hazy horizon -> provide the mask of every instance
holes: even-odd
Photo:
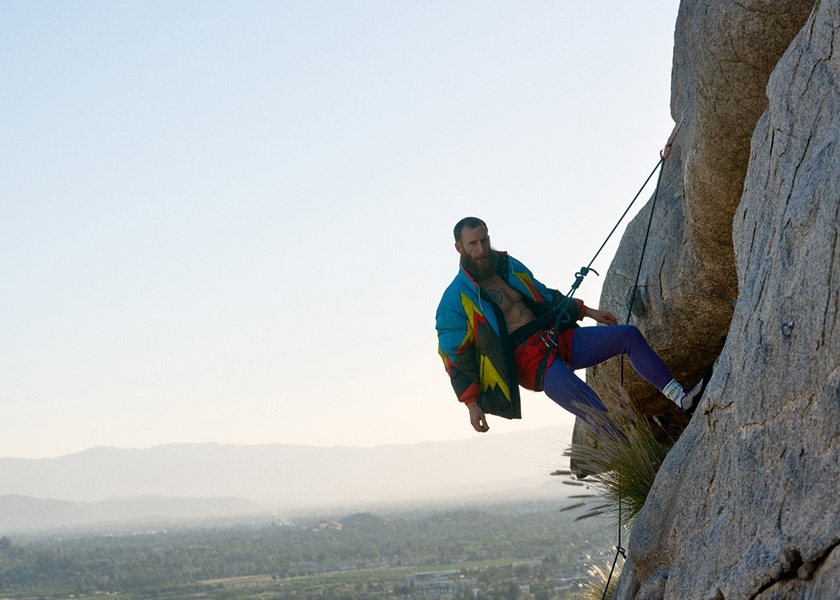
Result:
[[[519,432],[459,441],[394,444],[365,448],[299,446],[295,445],[170,444],[141,449],[98,447],[52,459],[0,458],[0,535],[6,532],[154,518],[195,519],[225,515],[254,514],[268,510],[281,512],[348,507],[396,506],[523,499],[558,499],[580,489],[564,486],[551,472],[569,467],[556,429],[546,428],[536,432]],[[482,464],[469,466],[460,457],[482,456]]]

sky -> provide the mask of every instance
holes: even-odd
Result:
[[[471,214],[487,220],[493,244],[523,261],[548,286],[568,291],[580,266],[587,264],[653,167],[674,124],[669,111],[671,62],[678,1],[600,2],[484,0],[91,1],[0,1],[0,457],[46,458],[100,446],[139,448],[178,442],[363,446],[475,437],[464,406],[457,402],[437,352],[434,316],[441,294],[458,270],[451,227]],[[574,420],[542,394],[525,392],[521,422],[490,417],[491,434],[551,427],[568,436]],[[597,307],[601,281],[590,274],[576,296]],[[617,236],[592,267],[605,274],[617,245]]]

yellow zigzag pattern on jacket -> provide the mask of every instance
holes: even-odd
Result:
[[[499,388],[510,402],[510,389],[488,356],[481,354],[479,360],[479,384],[482,391],[492,388]],[[461,297],[462,305],[466,313],[468,321],[468,332],[459,349],[465,348],[471,345],[477,336],[476,332],[480,326],[490,327],[486,318],[470,298],[462,292]]]
[[[488,388],[497,387],[501,390],[507,399],[510,400],[510,389],[486,355],[481,355],[480,366],[480,378],[482,391],[486,391]]]

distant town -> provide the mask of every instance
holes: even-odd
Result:
[[[17,600],[81,598],[106,594],[132,600],[184,598],[290,600],[420,600],[424,599],[491,600],[570,600],[608,568],[614,557],[614,532],[609,521],[594,519],[575,520],[580,514],[554,502],[523,502],[471,508],[403,512],[391,514],[358,513],[344,516],[300,516],[263,521],[243,521],[196,525],[124,527],[110,531],[63,531],[46,534],[0,537],[0,597]]]

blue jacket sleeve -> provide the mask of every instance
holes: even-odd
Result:
[[[459,400],[467,404],[478,400],[480,393],[479,382],[479,367],[474,346],[474,334],[464,311],[459,309],[461,304],[452,307],[451,295],[445,294],[438,308],[436,316],[436,324],[439,346],[438,350],[450,379],[453,388]]]

